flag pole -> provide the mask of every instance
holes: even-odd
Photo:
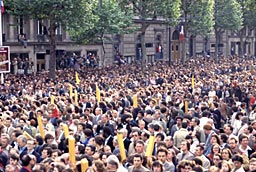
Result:
[[[0,46],[4,45],[3,44],[2,35],[3,37],[2,30],[2,23],[3,25],[2,18],[2,0],[0,0],[1,2],[0,6],[1,4],[0,18]],[[4,84],[4,75],[5,74],[1,73],[1,84]]]

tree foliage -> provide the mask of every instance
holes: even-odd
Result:
[[[55,78],[56,58],[56,36],[55,31],[60,25],[64,28],[68,28],[71,23],[76,21],[85,16],[89,17],[91,6],[90,0],[5,0],[5,4],[7,9],[7,13],[11,15],[18,16],[22,16],[35,19],[40,21],[43,20],[48,20],[50,24],[46,26],[48,33],[50,48],[51,57],[50,58],[50,65],[49,78]]]
[[[219,52],[219,46],[221,35],[225,30],[234,31],[240,30],[242,28],[243,22],[243,15],[241,5],[236,1],[238,0],[216,0],[215,3],[215,13],[214,11],[215,27],[214,25],[216,41],[215,48],[215,55],[217,59]]]
[[[103,43],[106,34],[120,34],[125,33],[129,31],[129,27],[132,23],[132,14],[130,8],[122,9],[120,5],[118,0],[93,0],[91,4],[92,6],[92,12],[90,17],[85,16],[81,18],[78,22],[73,22],[69,29],[71,37],[79,43],[98,42]]]
[[[133,8],[133,14],[139,22],[140,24],[138,31],[139,31],[141,36],[140,35],[141,40],[140,41],[141,45],[142,57],[142,63],[144,67],[146,60],[145,34],[147,29],[150,25],[152,23],[154,23],[160,20],[162,20],[164,23],[172,25],[177,24],[178,20],[180,16],[180,5],[181,1],[179,0],[160,0],[162,1],[156,0],[119,0],[124,8],[128,6]]]
[[[240,29],[241,29],[243,23],[241,5],[236,1],[238,0],[216,0],[215,3],[215,10],[214,14],[215,24],[215,29],[228,30],[234,31]]]
[[[206,37],[210,34],[213,29],[214,23],[214,0],[196,0],[190,8],[191,8],[191,11],[189,15],[189,23],[188,30],[191,34],[195,36],[197,35],[201,35],[202,37]]]

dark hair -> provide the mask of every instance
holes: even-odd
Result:
[[[186,122],[182,122],[181,127],[183,128],[187,128],[188,127],[188,123]]]
[[[196,165],[198,165],[202,166],[203,164],[202,158],[198,157],[196,157],[192,160],[194,161]]]
[[[226,134],[222,133],[220,135],[221,140],[225,143],[227,143],[228,137]]]
[[[195,117],[192,119],[194,119],[196,124],[199,125],[200,123],[200,122],[199,118]]]
[[[204,172],[203,167],[202,169],[202,165],[198,166],[198,165],[192,168],[194,169],[191,170],[198,172]]]
[[[247,135],[243,134],[240,134],[239,137],[239,143],[241,143],[244,138],[245,138],[249,139]]]
[[[44,141],[42,137],[39,135],[38,134],[35,138],[38,143],[38,145],[43,145]]]
[[[85,146],[90,148],[92,152],[95,152],[96,151],[96,147],[93,145],[87,145]]]
[[[23,156],[21,160],[22,164],[22,166],[28,166],[30,162],[32,159],[28,154],[27,154]]]
[[[157,155],[159,152],[163,152],[167,155],[168,154],[168,150],[163,148],[157,150]]]
[[[136,153],[135,155],[134,153],[133,160],[136,156],[136,158],[140,158],[141,160],[142,161],[143,161],[143,157],[139,154]]]
[[[103,137],[98,135],[98,136],[95,137],[94,140],[95,138],[95,143],[99,145],[103,145],[104,143],[104,138]]]
[[[161,172],[164,172],[164,167],[161,161],[157,160],[153,162],[152,167],[152,168],[155,167],[161,167]]]
[[[159,132],[156,136],[156,137],[160,137],[161,139],[161,141],[163,141],[165,137],[164,134],[160,133]]]
[[[47,153],[48,157],[51,157],[52,153],[52,148],[50,147],[44,147],[43,150],[47,150]]]
[[[243,165],[243,160],[242,156],[241,156],[237,154],[233,156],[232,160],[233,162],[236,161],[241,162]]]

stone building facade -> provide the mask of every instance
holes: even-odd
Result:
[[[49,69],[49,42],[46,33],[46,28],[40,23],[43,22],[46,26],[49,21],[41,21],[41,22],[22,17],[18,18],[5,14],[3,16],[3,45],[10,46],[11,56],[11,60],[15,58],[23,59],[28,58],[31,65],[31,70],[40,71]],[[78,45],[72,42],[67,32],[65,32],[61,27],[56,30],[57,42],[57,59],[62,58],[64,54],[71,55],[74,53],[81,56],[85,56],[90,53],[95,54],[99,59],[99,65],[110,65],[114,63],[116,54],[120,53],[127,62],[130,63],[141,58],[141,51],[140,32],[135,32],[130,34],[118,35],[109,35],[113,39],[104,43],[105,54],[103,54],[103,49],[101,45],[94,44],[90,45]],[[160,21],[150,25],[146,32],[145,40],[147,56],[147,62],[153,62],[160,59],[166,61],[172,60],[180,58],[181,50],[181,45],[179,39],[179,27],[174,27],[170,28]],[[187,58],[194,56],[200,56],[206,53],[213,54],[215,50],[215,38],[213,33],[207,40],[199,36],[195,37],[188,35],[186,39],[187,43]],[[223,55],[239,54],[240,39],[233,33],[229,32],[225,32],[222,36],[221,44],[219,48]],[[255,35],[254,31],[245,30],[246,39],[245,42],[246,53],[249,55],[255,55],[256,49]],[[134,24],[138,26],[140,22],[135,19]]]

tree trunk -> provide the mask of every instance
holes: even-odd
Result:
[[[187,46],[186,42],[187,34],[188,26],[187,13],[185,13],[185,20],[183,26],[184,35],[184,39],[182,43],[182,48],[181,59],[180,59],[182,64],[184,64],[186,59],[186,46]]]
[[[217,61],[218,57],[218,52],[219,38],[219,33],[217,29],[215,27],[215,40],[216,38],[215,45],[215,61]]]
[[[105,64],[105,50],[104,41],[104,37],[102,34],[101,38],[101,42],[103,53],[101,58],[102,60],[102,66],[106,65]],[[99,64],[98,63],[98,65],[99,65]]]
[[[244,51],[244,46],[245,42],[244,41],[244,37],[242,33],[240,31],[239,35],[240,43],[240,48],[239,55],[241,58],[244,54],[245,50]]]
[[[147,57],[146,53],[145,38],[146,30],[148,26],[147,24],[143,23],[142,22],[141,33],[141,43],[142,59],[142,69],[144,72],[146,65],[147,61],[146,57]]]
[[[49,30],[50,34],[49,38],[50,44],[50,59],[49,64],[50,62],[49,67],[49,78],[54,79],[56,78],[56,42],[55,23],[54,21],[50,20],[50,26]]]

